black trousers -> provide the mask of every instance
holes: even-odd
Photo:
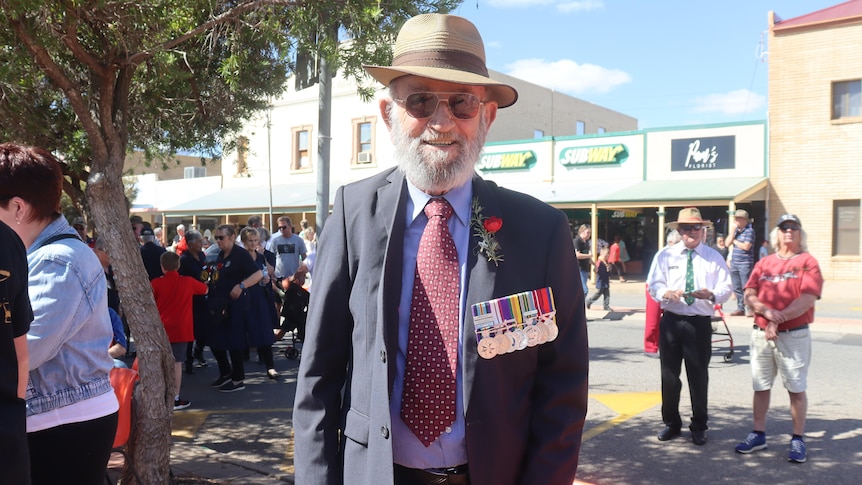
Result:
[[[660,337],[659,342],[662,389],[662,419],[667,426],[678,429],[683,426],[679,410],[680,393],[682,385],[680,377],[682,362],[685,362],[692,408],[692,419],[689,428],[693,431],[703,431],[707,429],[708,379],[708,366],[711,358],[712,328],[709,316],[687,316],[665,311],[660,321]]]
[[[230,376],[231,380],[235,382],[239,382],[243,381],[245,376],[244,369],[244,350],[229,350],[231,351],[211,349],[219,367],[220,376]],[[229,354],[230,360],[227,359]]]
[[[117,428],[118,416],[116,412],[107,416],[89,421],[67,424],[28,434],[32,485],[66,483],[67,484],[94,485],[104,483],[107,464]]]

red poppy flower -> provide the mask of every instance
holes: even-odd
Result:
[[[483,226],[485,230],[492,234],[500,230],[502,226],[503,220],[495,216],[491,216],[483,221]]]

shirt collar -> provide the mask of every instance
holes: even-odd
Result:
[[[688,249],[682,241],[681,241],[673,246],[676,248],[678,254],[685,255]],[[696,254],[702,255],[702,251],[703,243],[698,243],[698,245],[693,249]]]
[[[469,223],[470,217],[472,190],[472,179],[463,184],[453,189],[448,192],[441,197],[445,198],[451,205],[459,223],[466,227]],[[412,184],[409,180],[405,179],[407,183],[408,192],[412,205],[412,213],[409,214],[409,222],[412,223],[424,210],[425,205],[433,197],[422,191]],[[409,206],[407,210],[411,210]]]

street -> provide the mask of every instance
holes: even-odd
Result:
[[[809,376],[809,411],[805,436],[809,456],[806,464],[790,464],[787,459],[791,425],[788,396],[778,377],[773,393],[767,428],[768,449],[747,455],[737,454],[733,449],[751,430],[751,382],[748,353],[751,325],[735,322],[731,327],[735,350],[732,362],[724,363],[723,356],[729,347],[727,342],[716,342],[710,366],[709,411],[709,441],[704,447],[694,446],[685,427],[682,438],[660,443],[655,437],[663,427],[660,412],[660,373],[658,359],[647,357],[642,352],[643,319],[632,316],[620,321],[593,320],[589,324],[591,355],[590,408],[580,456],[579,480],[597,484],[637,484],[727,482],[736,483],[857,483],[862,469],[862,406],[858,403],[862,392],[862,381],[858,377],[862,336],[820,332],[813,326],[813,359]],[[684,375],[680,409],[684,422],[690,415],[690,403]]]
[[[596,484],[634,484],[726,482],[745,483],[857,483],[862,467],[862,379],[858,378],[862,365],[862,316],[854,301],[839,298],[825,301],[822,313],[843,324],[812,325],[813,359],[809,377],[809,412],[805,435],[809,458],[805,465],[786,462],[791,426],[787,394],[779,379],[773,392],[767,432],[769,448],[749,455],[736,454],[733,447],[751,431],[751,381],[747,355],[752,320],[742,317],[728,319],[735,352],[729,364],[722,359],[729,349],[729,341],[716,342],[710,368],[710,417],[709,442],[701,448],[692,444],[686,428],[681,438],[663,443],[655,438],[661,428],[659,360],[643,355],[643,282],[613,285],[611,306],[618,312],[588,311],[591,367],[589,412],[580,457],[579,480]],[[281,353],[287,342],[279,342],[276,347],[276,366],[283,377],[277,382],[266,378],[263,366],[256,364],[254,351],[247,365],[246,390],[225,395],[208,386],[217,374],[213,358],[209,367],[184,376],[183,397],[192,401],[191,408],[174,413],[172,465],[175,475],[195,474],[233,483],[292,483],[291,411],[298,361],[288,359]],[[684,375],[680,410],[685,421],[691,410]]]

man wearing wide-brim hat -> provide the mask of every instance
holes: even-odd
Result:
[[[695,445],[704,445],[707,441],[708,367],[711,355],[712,331],[711,318],[714,312],[714,305],[726,301],[732,293],[730,276],[724,260],[719,253],[702,242],[704,229],[712,226],[711,222],[702,218],[699,209],[691,207],[680,210],[677,220],[668,224],[669,229],[676,229],[682,237],[681,244],[676,244],[661,251],[654,259],[647,278],[648,289],[652,298],[659,302],[663,311],[659,326],[659,347],[662,387],[662,417],[665,427],[657,437],[662,442],[681,436],[682,421],[679,409],[681,385],[680,375],[682,363],[685,362],[692,406],[691,437]]]
[[[488,76],[482,39],[472,22],[452,15],[426,14],[409,19],[398,34],[391,66],[365,66],[369,74],[389,88],[379,101],[381,116],[390,131],[398,167],[341,188],[320,238],[294,409],[296,483],[376,483],[571,484],[575,477],[587,400],[588,352],[583,294],[566,215],[529,196],[507,190],[480,178],[473,170],[498,110],[514,104],[517,90]],[[519,225],[528,219],[536,230],[527,238]],[[542,251],[535,251],[535,240],[544,241]],[[477,328],[473,315],[486,318]],[[519,293],[530,298],[503,299]],[[504,313],[481,313],[492,307]],[[505,323],[502,314],[516,317]]]
[[[725,241],[727,247],[731,248],[730,266],[732,283],[737,301],[737,309],[729,314],[732,316],[754,316],[747,312],[744,297],[744,286],[747,282],[754,264],[754,254],[755,232],[750,222],[749,213],[745,210],[739,209],[734,212],[734,218]]]

